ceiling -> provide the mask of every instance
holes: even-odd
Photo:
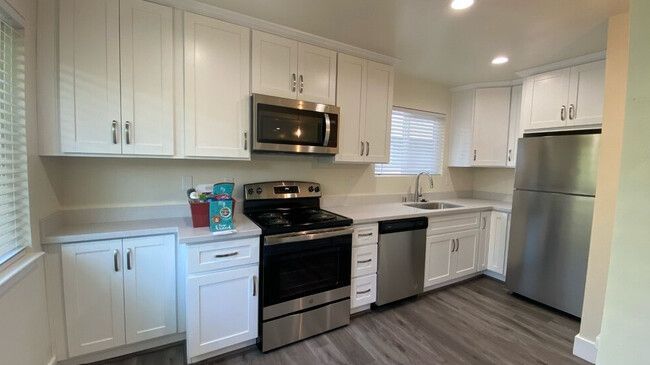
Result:
[[[607,17],[627,10],[627,0],[476,0],[475,5],[467,10],[455,11],[449,7],[450,0],[199,0],[227,9],[324,37],[398,58],[397,72],[454,86],[469,83],[515,79],[515,71],[604,50],[606,46]],[[510,63],[499,66],[491,65],[492,57],[502,54],[509,56]]]

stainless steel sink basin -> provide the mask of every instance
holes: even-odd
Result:
[[[409,203],[405,204],[406,206],[420,209],[429,210],[437,210],[455,208],[462,207],[461,205],[439,202],[420,202],[418,203]]]

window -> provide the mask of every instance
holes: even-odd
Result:
[[[443,161],[445,126],[444,115],[404,108],[394,107],[392,114],[390,160],[389,164],[375,164],[375,171],[376,175],[415,175],[421,172],[427,172],[431,174],[441,174]]]
[[[0,17],[0,263],[7,260],[25,247],[31,244],[31,235],[29,211],[27,169],[26,130],[25,121],[24,65],[22,39],[20,31],[7,22],[5,17]]]

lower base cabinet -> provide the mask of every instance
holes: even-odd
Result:
[[[86,354],[171,334],[177,332],[176,301],[176,284],[175,249],[176,239],[174,235],[164,235],[70,244],[62,245],[62,271],[68,350],[70,357]]]
[[[487,270],[503,276],[505,276],[506,271],[509,230],[509,214],[501,212],[493,212],[490,219],[489,242],[487,245]]]
[[[427,237],[426,245],[425,264],[425,274],[424,287],[428,287],[446,282],[456,278],[471,274],[478,270],[477,261],[478,261],[479,233],[478,229],[474,229],[465,231],[449,233]]]
[[[377,286],[376,288],[377,279],[377,275],[374,274],[351,279],[351,308],[356,308],[374,303],[376,300]]]
[[[205,274],[191,275],[187,278],[186,289],[187,301],[186,305],[187,331],[187,345],[188,359],[222,349],[226,347],[254,339],[258,336],[258,290],[257,285],[258,265],[250,266]]]
[[[350,301],[351,313],[355,313],[368,308],[366,306],[376,302],[377,290],[377,277],[378,251],[378,223],[371,223],[370,224],[354,225],[353,242],[351,261],[351,284]]]

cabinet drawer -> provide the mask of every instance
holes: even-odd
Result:
[[[371,223],[373,224],[356,225],[354,226],[353,241],[353,246],[360,246],[369,244],[373,244],[378,242],[378,223]]]
[[[480,219],[480,213],[467,213],[465,214],[461,214],[429,218],[427,233],[427,236],[437,235],[445,233],[454,232],[478,228]]]
[[[351,277],[358,277],[371,274],[375,274],[377,270],[377,244],[368,245],[359,247],[352,247],[352,262]]]
[[[250,238],[230,241],[191,245],[188,246],[187,254],[188,264],[187,269],[188,273],[196,273],[255,263],[259,262],[259,237]]]
[[[351,308],[354,308],[373,303],[376,301],[376,274],[369,275],[352,279],[351,284]]]

